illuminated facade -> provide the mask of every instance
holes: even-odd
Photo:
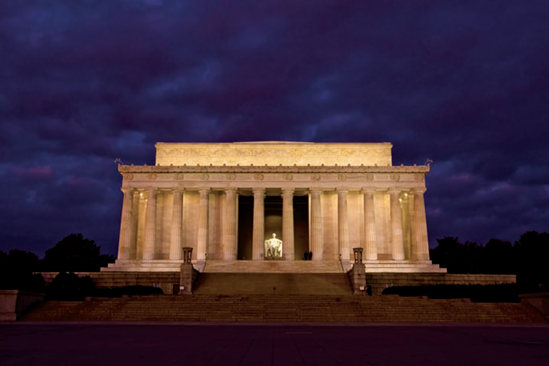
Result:
[[[429,261],[428,242],[424,198],[425,178],[430,166],[392,166],[391,143],[312,143],[290,142],[252,142],[244,143],[156,143],[156,166],[119,165],[119,171],[123,177],[122,190],[124,194],[118,260],[103,271],[178,271],[182,258],[182,247],[192,247],[195,266],[202,271],[210,261],[239,262],[239,266],[265,261],[302,261],[306,252],[312,256],[312,262],[340,261],[342,270],[351,266],[354,247],[363,247],[366,272],[446,272]],[[267,256],[265,241],[270,239],[273,233],[282,241],[282,255]]]

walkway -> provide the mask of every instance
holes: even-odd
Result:
[[[23,365],[81,365],[130,365],[134,366],[167,365],[221,365],[225,366],[238,365],[362,365],[460,365],[530,365],[546,365],[549,358],[549,326],[445,325],[426,324],[418,325],[403,324],[391,325],[369,324],[357,326],[344,325],[296,326],[288,324],[268,325],[216,325],[143,323],[139,324],[117,323],[0,323],[0,358],[2,366]]]

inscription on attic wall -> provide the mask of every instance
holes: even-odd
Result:
[[[209,144],[175,143],[156,143],[156,164],[162,166],[184,166],[208,165],[220,166],[224,165],[231,166],[248,166],[252,165],[259,166],[269,165],[298,166],[319,166],[323,164],[327,166],[345,166],[349,165],[354,166],[386,166],[392,164],[391,151],[392,145],[388,143],[356,144],[320,143],[223,143]]]

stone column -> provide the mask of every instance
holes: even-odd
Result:
[[[377,252],[376,222],[375,222],[374,189],[364,188],[363,192],[364,196],[364,219],[365,241],[365,260],[369,261],[378,259]]]
[[[417,248],[416,246],[417,260],[429,260],[429,251],[427,230],[426,217],[424,197],[425,187],[420,189],[414,189],[412,192],[414,199],[414,210],[415,222],[412,224],[415,225],[416,238]]]
[[[283,189],[282,192],[283,203],[282,224],[283,254],[286,260],[295,260],[294,232],[294,220],[293,201],[294,189]]]
[[[210,190],[206,188],[199,190],[200,197],[199,200],[198,225],[197,246],[197,260],[204,260],[206,256],[207,251],[208,231],[208,216],[209,196]],[[180,247],[179,250],[183,250]]]
[[[155,188],[146,188],[147,197],[147,201],[145,223],[144,243],[143,250],[143,260],[153,260],[155,251],[156,231],[156,193],[157,193]]]
[[[404,260],[403,234],[402,225],[402,216],[399,198],[400,190],[396,189],[390,189],[389,191],[391,203],[391,217],[392,239],[392,260]]]
[[[237,251],[236,228],[236,189],[232,188],[225,189],[226,195],[226,204],[224,232],[224,247],[226,251],[225,260],[237,260]]]
[[[313,254],[313,260],[322,260],[323,252],[322,222],[321,209],[321,195],[322,191],[319,189],[313,188],[315,189],[310,189],[311,199],[311,243],[310,247]]]
[[[182,237],[181,233],[182,227],[182,191],[179,189],[175,189],[173,192],[173,208],[172,215],[171,232],[170,251],[169,260],[181,260],[182,248]]]
[[[140,200],[142,195],[136,188],[133,192],[132,210],[132,214],[131,227],[132,237],[130,249],[130,257],[129,259],[133,260],[137,259],[138,242],[138,238],[139,212]]]
[[[253,189],[254,199],[254,203],[253,226],[253,237],[252,260],[260,260],[264,259],[264,242],[265,238],[264,219],[264,207],[265,189]]]
[[[132,223],[133,201],[133,189],[122,188],[122,192],[124,193],[122,213],[121,222],[120,234],[119,239],[119,243],[118,260],[126,260],[130,259],[130,250],[132,243],[133,236],[132,233]]]
[[[341,259],[346,260],[350,260],[349,245],[349,232],[348,213],[347,196],[348,190],[344,189],[337,189],[338,195],[338,225],[339,247],[339,254],[341,255]]]

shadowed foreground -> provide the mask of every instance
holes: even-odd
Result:
[[[268,326],[264,325],[250,326],[130,324],[66,323],[46,324],[13,323],[0,325],[0,357],[3,366],[20,365],[133,365],[224,365],[425,365],[545,365],[549,356],[549,326],[431,326],[427,325],[363,326]]]

